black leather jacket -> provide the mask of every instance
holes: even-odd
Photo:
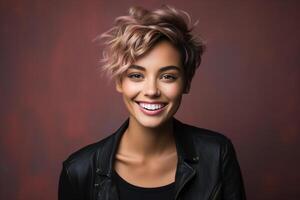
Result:
[[[178,157],[178,161],[175,179],[175,200],[242,200],[246,199],[241,172],[236,156],[234,148],[230,140],[223,135],[219,133],[185,124],[174,118],[174,133]],[[58,195],[60,200],[118,200],[118,191],[115,183],[112,179],[112,173],[115,154],[121,137],[128,125],[130,119],[127,119],[119,129],[111,135],[96,143],[89,145],[74,153],[64,162],[60,177]]]

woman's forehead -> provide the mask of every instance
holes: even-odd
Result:
[[[131,64],[144,67],[155,66],[165,67],[166,66],[175,66],[180,67],[181,63],[181,56],[179,50],[173,45],[168,41],[164,40],[154,45],[149,51],[139,58],[133,63]]]

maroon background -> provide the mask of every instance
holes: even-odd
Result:
[[[176,115],[178,119],[194,125],[222,132],[232,139],[236,149],[244,178],[248,199],[255,200],[276,199],[299,199],[300,161],[299,149],[300,141],[299,131],[300,69],[299,49],[300,45],[300,11],[299,1],[212,1],[208,0],[204,1],[129,1],[40,1],[28,0],[2,1],[1,5],[0,98],[1,103],[0,126],[1,139],[0,148],[0,199],[52,200],[57,198],[57,183],[62,161],[72,152],[87,144],[97,141],[113,132],[126,118],[127,114],[120,95],[115,92],[113,85],[109,84],[97,71],[97,61],[101,48],[92,42],[96,35],[110,28],[114,18],[125,13],[129,6],[138,4],[151,8],[156,8],[163,2],[190,12],[193,19],[199,19],[199,25],[196,30],[207,40],[208,48],[203,58],[203,62],[194,80],[190,94],[184,97],[183,105]]]

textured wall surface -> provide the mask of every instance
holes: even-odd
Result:
[[[277,0],[259,1],[190,1],[108,1],[65,1],[1,0],[0,5],[0,100],[1,104],[0,121],[0,199],[29,200],[52,200],[57,198],[58,175],[61,169],[61,162],[72,152],[87,144],[100,140],[114,131],[126,119],[127,114],[120,95],[115,92],[114,86],[100,76],[97,70],[97,62],[102,47],[92,42],[97,35],[111,27],[114,18],[125,13],[130,5],[141,5],[154,9],[164,2],[189,12],[194,20],[199,19],[199,24],[196,30],[206,40],[208,48],[203,58],[203,62],[195,77],[190,94],[184,97],[182,106],[176,115],[178,119],[194,125],[218,131],[230,137],[235,146],[244,178],[248,199],[255,200],[293,200],[300,199],[299,186],[300,175],[299,170],[300,121],[299,117],[300,87],[300,52],[299,1],[281,1]]]

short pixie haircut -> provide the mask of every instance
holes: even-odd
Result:
[[[152,11],[147,10],[141,7],[131,7],[129,10],[129,15],[117,17],[115,20],[115,25],[109,30],[101,35],[100,38],[105,40],[104,45],[103,56],[101,60],[103,62],[102,69],[107,74],[109,78],[116,79],[120,79],[122,75],[132,63],[145,54],[157,43],[162,40],[167,40],[175,46],[180,53],[181,57],[182,66],[184,70],[184,75],[185,85],[184,92],[188,93],[190,88],[191,82],[196,70],[199,66],[201,62],[201,57],[205,47],[203,41],[191,33],[194,27],[191,23],[191,19],[188,13],[184,11],[165,5],[160,8]]]

